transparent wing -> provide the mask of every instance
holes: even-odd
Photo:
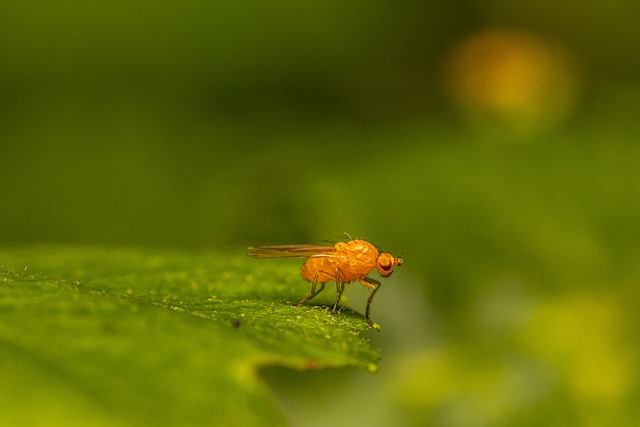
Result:
[[[264,246],[257,246],[249,247],[248,256],[254,258],[283,258],[292,257],[305,258],[314,257],[329,256],[336,251],[334,246],[327,246],[307,245],[302,244],[298,245],[286,245]]]

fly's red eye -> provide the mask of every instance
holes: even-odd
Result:
[[[378,262],[378,263],[380,267],[381,268],[386,271],[390,270],[392,268],[392,264],[389,259],[385,257],[381,257]]]

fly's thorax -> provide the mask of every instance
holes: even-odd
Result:
[[[353,240],[348,242],[340,242],[335,245],[335,252],[324,254],[320,254],[309,257],[302,268],[302,276],[309,281],[315,281],[319,283],[335,280],[336,276],[341,282],[351,282],[366,276],[375,268],[379,253],[374,245],[364,240]]]
[[[337,254],[347,258],[351,258],[363,262],[369,262],[374,263],[378,256],[378,250],[373,244],[365,240],[352,240],[347,242],[340,242],[335,245]]]
[[[376,261],[379,254],[377,248],[371,243],[365,240],[357,240],[359,239],[346,242],[341,242],[336,245],[336,254],[335,263],[340,265],[339,267],[349,281],[356,280],[366,276],[376,267]]]

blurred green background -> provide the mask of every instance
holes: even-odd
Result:
[[[370,336],[385,356],[378,375],[348,371],[297,373],[270,367],[264,373],[293,425],[437,425],[441,426],[530,425],[630,425],[640,421],[639,337],[640,219],[640,2],[469,1],[177,2],[125,1],[105,2],[4,0],[0,6],[0,244],[46,243],[150,246],[240,250],[249,244],[310,243],[343,237],[343,231],[368,238],[406,260],[377,296],[373,312],[384,331]],[[348,291],[353,308],[361,307],[367,295],[354,285]]]

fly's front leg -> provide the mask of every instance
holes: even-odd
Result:
[[[316,274],[312,283],[311,289],[310,293],[297,303],[293,304],[293,306],[298,306],[311,299],[324,289],[326,282],[321,282],[320,287],[316,292],[316,287],[318,278],[318,274]]]
[[[371,319],[370,314],[370,309],[374,295],[378,290],[381,284],[378,280],[372,279],[368,277],[364,277],[360,279],[361,283],[372,290],[367,302],[366,311],[366,318],[368,323],[370,327],[374,328],[374,323]]]

